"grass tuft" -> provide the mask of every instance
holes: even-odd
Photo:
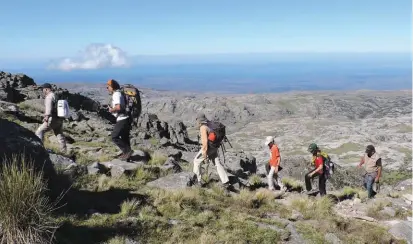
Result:
[[[332,200],[328,196],[324,196],[315,200],[307,198],[300,198],[294,199],[291,203],[292,208],[300,212],[304,217],[304,219],[325,219],[333,216],[333,209],[332,209],[334,204]]]
[[[283,183],[285,187],[291,191],[296,191],[301,192],[304,186],[303,187],[303,183],[291,178],[285,177],[282,178],[282,183]]]
[[[129,217],[134,215],[138,213],[137,212],[138,208],[141,203],[142,202],[136,199],[131,199],[133,200],[128,200],[124,201],[121,205],[121,211],[120,213],[122,217]]]
[[[52,240],[54,233],[58,226],[51,217],[52,213],[55,209],[56,203],[52,203],[49,199],[46,194],[47,189],[41,173],[35,173],[33,170],[33,163],[24,161],[18,156],[14,156],[9,160],[3,161],[0,173],[0,225],[2,230],[1,243],[48,243]]]

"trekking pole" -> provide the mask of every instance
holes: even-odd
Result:
[[[224,139],[227,143],[228,141],[228,145],[229,144],[231,148],[233,148],[232,144],[230,142],[227,137],[226,135],[224,138]]]

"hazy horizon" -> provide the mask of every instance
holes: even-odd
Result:
[[[121,68],[109,68],[86,70],[63,71],[40,68],[7,69],[8,72],[22,72],[34,78],[37,83],[47,82],[58,83],[65,82],[102,83],[111,78],[116,79],[123,83],[130,83],[149,88],[161,90],[205,92],[252,93],[297,91],[334,90],[358,90],[362,89],[377,90],[396,90],[412,88],[411,79],[411,54],[404,54],[372,53],[374,54],[352,53],[292,54],[286,54],[280,55],[269,53],[265,54],[257,54],[183,55],[181,59],[173,59],[177,56],[138,58],[127,67]]]

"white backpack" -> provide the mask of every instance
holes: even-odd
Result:
[[[66,119],[70,117],[69,105],[68,104],[67,100],[58,100],[57,105],[57,116],[61,118],[66,118]]]

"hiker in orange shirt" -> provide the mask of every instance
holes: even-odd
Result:
[[[274,141],[274,137],[270,136],[268,136],[265,141],[265,145],[269,147],[270,151],[270,159],[268,164],[266,168],[267,168],[267,172],[268,176],[267,175],[269,190],[275,190],[274,185],[274,176],[277,183],[281,190],[284,190],[284,187],[278,174],[278,173],[281,169],[280,163],[281,159],[278,146],[276,145]]]

